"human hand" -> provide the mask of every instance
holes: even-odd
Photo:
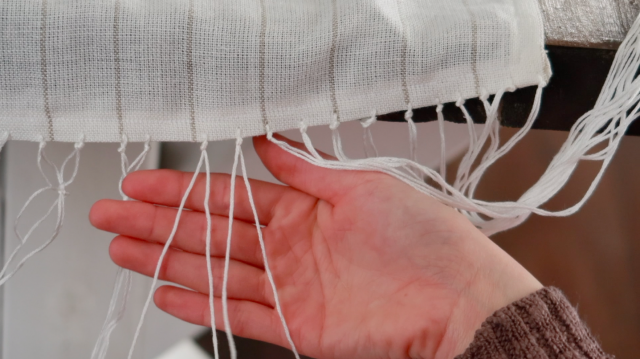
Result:
[[[302,354],[319,358],[449,358],[463,352],[484,320],[496,310],[541,288],[541,284],[520,265],[475,228],[463,215],[391,177],[382,173],[332,170],[317,167],[287,153],[263,137],[254,138],[255,149],[266,166],[285,186],[252,180],[251,185],[264,236],[269,261],[286,321],[297,348]],[[115,264],[152,277],[163,246],[171,231],[178,206],[192,174],[166,170],[132,172],[124,181],[123,190],[130,197],[141,202],[101,200],[91,209],[90,220],[97,228],[120,234],[111,243],[110,254]],[[240,177],[236,182],[235,206],[228,293],[231,328],[236,335],[288,346],[274,303],[274,297],[264,270],[262,256],[244,183]],[[203,207],[205,176],[200,175],[192,192],[175,238],[162,266],[160,278],[192,289],[164,286],[156,291],[154,299],[159,308],[185,321],[209,326],[208,281],[204,254],[206,223]],[[221,289],[227,233],[230,177],[225,174],[211,174],[212,248],[216,313],[221,310]],[[216,328],[223,328],[222,315],[216,315]]]

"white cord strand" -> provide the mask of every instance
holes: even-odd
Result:
[[[445,137],[444,120],[444,116],[442,112],[443,108],[443,104],[438,104],[436,107],[436,111],[438,123],[440,139],[440,176],[444,179],[446,179],[446,172],[447,168],[446,157],[446,146]]]
[[[48,185],[35,191],[24,204],[14,222],[14,231],[20,243],[11,254],[0,272],[0,286],[4,285],[31,257],[43,250],[56,239],[64,222],[65,210],[65,198],[68,194],[65,188],[72,183],[77,175],[78,171],[80,156],[80,151],[84,146],[84,135],[81,140],[74,144],[74,149],[65,159],[59,168],[48,160],[44,151],[47,143],[43,140],[40,141],[37,159],[38,168]],[[24,236],[19,233],[18,226],[23,215],[33,200],[43,193],[49,191],[53,191],[59,193],[56,199],[45,214],[33,224]],[[53,213],[54,208],[56,211],[56,221],[51,235],[39,246],[24,256],[12,270],[8,272],[9,268],[15,257],[31,236],[34,230]],[[42,168],[43,161],[53,168],[56,179],[55,186],[47,176]],[[73,159],[73,166],[71,177],[65,181],[65,171],[67,164]]]
[[[239,133],[236,142],[234,158],[230,180],[229,204],[228,225],[228,232],[226,246],[223,278],[222,293],[222,297],[223,319],[230,352],[230,359],[237,359],[237,352],[233,336],[228,313],[228,302],[227,304],[228,294],[227,290],[228,285],[232,230],[234,218],[235,196],[236,177],[239,157],[241,152],[242,139]]]
[[[374,110],[371,117],[361,120],[360,122],[363,128],[363,143],[365,155],[367,158],[374,157],[379,157],[378,151],[375,145],[371,131],[371,127],[377,120],[377,115],[375,110]]]
[[[472,167],[485,145],[487,140],[491,137],[492,144],[487,151],[487,153],[491,152],[493,147],[497,146],[494,132],[498,130],[497,117],[500,102],[505,91],[498,91],[494,97],[493,102],[489,104],[488,99],[488,95],[484,94],[481,99],[486,111],[487,116],[483,130],[477,138],[474,131],[474,145],[463,158],[459,166],[458,171],[454,185],[455,188],[460,189],[466,184]],[[460,105],[460,107],[468,122],[472,120],[465,107]]]
[[[594,109],[582,116],[572,127],[567,140],[538,181],[516,201],[500,202],[488,202],[473,198],[474,191],[485,170],[515,145],[531,127],[539,111],[542,89],[545,85],[544,81],[540,82],[531,112],[524,127],[500,148],[498,135],[499,125],[497,117],[501,99],[506,89],[495,94],[493,101],[489,103],[486,91],[481,98],[487,114],[487,121],[481,134],[476,136],[471,119],[461,100],[457,104],[467,120],[471,142],[468,150],[461,163],[453,186],[448,184],[440,173],[407,159],[383,157],[351,160],[347,162],[326,160],[293,147],[287,143],[276,139],[268,132],[268,138],[285,150],[296,156],[321,167],[333,169],[375,171],[386,173],[399,179],[421,192],[430,195],[446,204],[459,209],[479,228],[488,235],[510,228],[522,222],[532,213],[547,216],[566,216],[574,213],[581,208],[594,191],[628,127],[640,114],[640,77],[635,76],[640,66],[640,20],[637,20],[617,53],[614,64]],[[565,185],[580,160],[602,160],[601,169],[582,198],[572,206],[560,211],[550,211],[540,208]],[[489,144],[477,167],[471,172],[472,166],[489,140]],[[415,176],[414,172],[423,174],[425,178],[432,180],[437,186],[429,185]],[[305,146],[313,154],[311,140],[305,139]],[[589,153],[601,143],[606,147],[594,153]]]
[[[181,216],[183,211],[188,197],[192,190],[203,163],[205,155],[201,155],[197,167],[187,188],[184,194],[177,212],[172,230],[165,244],[158,260],[151,286],[141,314],[127,358],[131,359],[147,312],[153,296],[154,290],[157,284],[159,275],[164,258],[176,234]]]
[[[411,105],[408,105],[408,108],[404,115],[404,117],[408,124],[409,133],[410,155],[411,160],[417,163],[418,161],[417,157],[418,149],[417,129],[415,124],[413,120],[413,113]]]
[[[339,131],[339,127],[340,123],[336,114],[334,114],[331,121],[330,128],[332,131],[332,138],[333,142],[334,152],[337,158],[341,161],[345,162],[350,160],[344,153],[342,145]]]
[[[274,296],[274,302],[282,324],[284,333],[292,351],[296,359],[300,359],[298,352],[290,334],[290,332],[283,313],[274,279],[268,261],[268,257],[259,219],[253,197],[242,151],[240,148],[240,162],[245,186],[247,191],[248,197],[253,214],[256,228],[261,249],[266,273],[270,283]]]
[[[215,359],[219,359],[219,352],[216,332],[214,298],[214,288],[213,273],[211,261],[211,238],[212,224],[210,208],[210,190],[211,192],[210,166],[207,151],[208,141],[203,141],[200,149],[202,154],[205,166],[205,177],[206,181],[205,186],[204,207],[207,224],[205,237],[206,249],[206,260],[208,276],[209,294],[209,299],[210,319],[212,330],[212,340]]]
[[[121,267],[117,267],[116,277],[106,317],[91,354],[91,359],[104,359],[108,351],[111,334],[124,315],[132,284],[132,274],[130,270]],[[121,157],[121,176],[119,182],[119,191],[124,202],[130,199],[125,195],[122,189],[122,184],[125,178],[130,172],[138,170],[143,163],[150,149],[150,137],[148,136],[144,144],[144,148],[131,165],[126,154],[126,149],[128,142],[127,136],[123,134],[121,145],[118,150]]]

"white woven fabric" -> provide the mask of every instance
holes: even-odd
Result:
[[[309,126],[329,124],[335,113],[341,122],[369,117],[373,110],[379,114],[487,95],[502,90],[534,85],[549,79],[550,71],[544,50],[542,21],[536,0],[108,0],[7,0],[0,2],[0,132],[8,132],[11,139],[69,141],[120,142],[125,134],[130,141],[186,141],[234,139],[239,127],[243,137],[264,134],[266,122],[274,132],[298,127],[303,118]]]

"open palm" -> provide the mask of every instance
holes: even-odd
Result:
[[[252,180],[251,185],[264,235],[268,258],[286,320],[297,349],[303,354],[320,358],[449,358],[462,353],[485,318],[497,309],[542,287],[529,273],[496,246],[459,213],[393,178],[380,173],[330,170],[316,167],[285,152],[262,136],[254,140],[256,151],[273,175],[288,186]],[[151,276],[173,225],[178,206],[193,174],[165,170],[133,172],[123,183],[123,191],[136,201],[101,200],[94,205],[89,218],[96,227],[119,234],[110,247],[111,257],[118,265]],[[287,342],[274,303],[274,296],[267,278],[252,212],[242,180],[237,180],[228,292],[230,321],[234,334],[286,346]],[[161,269],[160,278],[191,289],[163,286],[156,291],[155,302],[162,310],[194,324],[209,325],[208,286],[205,254],[204,176],[200,176],[189,199],[174,241]],[[216,312],[222,309],[220,299],[227,231],[230,177],[224,174],[211,174],[212,248]],[[216,328],[223,328],[222,315],[216,315]]]

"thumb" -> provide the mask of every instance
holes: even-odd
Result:
[[[334,204],[343,196],[357,186],[369,180],[371,176],[380,175],[372,172],[329,169],[317,166],[284,150],[264,136],[254,137],[254,146],[257,153],[269,171],[280,181],[296,189]],[[273,134],[277,139],[287,143],[293,147],[303,150],[306,150],[302,143],[290,140],[278,134]],[[321,156],[328,159],[336,159],[331,156],[318,151]]]

